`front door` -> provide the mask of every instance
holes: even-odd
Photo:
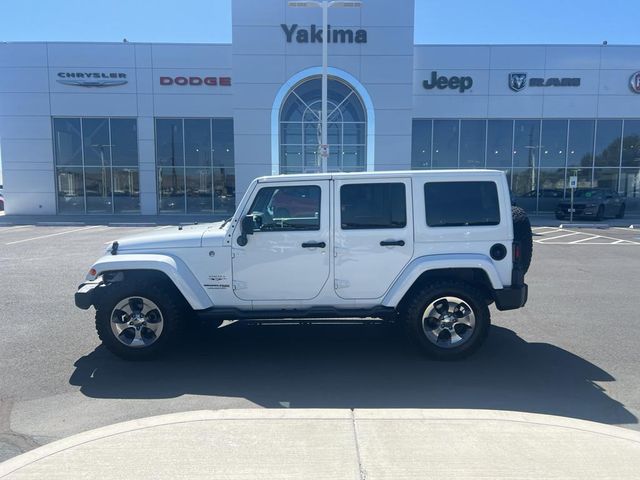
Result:
[[[272,186],[259,183],[247,214],[254,218],[254,233],[248,236],[246,245],[239,245],[237,239],[239,232],[234,233],[232,256],[233,286],[235,295],[242,300],[273,300],[277,301],[308,300],[317,296],[328,279],[330,270],[329,180],[305,182],[288,182],[283,185]]]
[[[347,299],[376,299],[382,297],[402,270],[411,259],[413,254],[413,223],[411,203],[411,179],[394,177],[393,179],[380,179],[336,180],[335,185],[335,213],[334,217],[335,265],[335,289],[338,296]]]

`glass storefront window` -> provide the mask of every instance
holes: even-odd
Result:
[[[618,182],[619,170],[616,168],[596,168],[594,171],[593,188],[604,188],[612,190],[618,192]]]
[[[432,164],[433,168],[458,168],[458,154],[459,120],[433,120],[433,135]]]
[[[459,166],[462,168],[484,168],[485,164],[486,121],[482,120],[461,120],[460,147],[460,161]]]
[[[595,161],[594,163],[596,167],[616,167],[620,165],[622,120],[598,120],[596,128]]]
[[[85,176],[85,181],[86,203],[87,213],[112,213],[112,201],[113,203],[111,184],[111,169],[108,167],[87,167],[84,172]]]
[[[640,199],[640,169],[626,169],[626,168],[621,171],[620,187],[619,191],[621,195],[629,198]]]
[[[111,140],[111,152],[112,164],[115,166],[121,166],[134,167],[138,165],[138,146],[137,123],[136,119],[120,119],[110,118]]]
[[[539,186],[537,193],[538,202],[537,207],[538,211],[550,212],[554,211],[557,204],[564,197],[565,189],[565,168],[541,168],[539,172]]]
[[[86,165],[109,166],[111,163],[111,146],[109,130],[109,120],[104,118],[101,119],[87,118],[82,120],[83,141],[84,163]]]
[[[428,169],[431,165],[431,149],[432,121],[430,120],[413,120],[412,125],[412,148],[411,169]]]
[[[537,184],[536,171],[532,168],[514,168],[512,171],[512,179],[511,186],[512,196],[516,198],[517,204],[528,211],[535,211],[537,203],[536,193],[537,189]]]
[[[185,213],[185,188],[184,167],[158,167],[159,213]]]
[[[84,188],[84,175],[82,167],[57,167],[56,177],[58,202],[58,213],[85,213]]]
[[[280,173],[286,174],[306,172],[317,172],[321,170],[321,160],[319,156],[319,144],[321,140],[320,122],[321,118],[321,77],[312,77],[295,86],[288,94],[280,110]],[[340,80],[330,77],[328,81],[328,112],[327,139],[329,147],[328,170],[333,171],[366,171],[366,148],[360,148],[366,146],[366,116],[364,106],[358,94],[349,86]],[[297,160],[293,155],[302,157]]]
[[[213,171],[214,197],[214,213],[219,214],[227,214],[232,215],[235,211],[235,178],[234,169],[230,168],[214,168]]]
[[[79,118],[55,118],[53,122],[55,159],[57,165],[82,165],[82,148],[81,123]]]
[[[230,177],[234,182],[234,176],[223,172],[233,172],[234,160],[233,119],[163,119],[157,118],[156,123],[156,158],[159,204],[159,213],[227,213],[227,205],[220,210],[216,205],[219,201],[224,206],[231,200],[235,208],[234,186],[229,185]],[[301,167],[302,153],[299,147],[291,146],[291,168]]]
[[[564,168],[566,163],[567,131],[568,120],[542,120],[542,140],[540,156],[540,167],[560,167]]]
[[[56,186],[58,193],[58,213],[139,213],[139,185],[138,160],[137,120],[118,118],[53,118],[55,163],[58,167],[56,174]],[[112,169],[111,164],[126,167],[128,182],[125,189],[121,180],[123,168]],[[61,168],[64,164],[72,168]]]
[[[540,120],[516,120],[514,128],[513,167],[516,168],[520,167],[537,168],[540,143]]]
[[[622,167],[640,167],[640,120],[625,120],[624,123],[623,147],[622,154]]]
[[[512,155],[513,147],[512,143],[513,131],[513,120],[488,120],[486,164],[488,168],[510,168],[512,165]]]
[[[569,136],[567,162],[567,167],[591,167],[593,163],[593,147],[595,123],[593,120],[569,120]]]
[[[193,213],[211,213],[213,209],[212,182],[212,172],[210,168],[186,168],[186,207],[188,212]]]
[[[184,164],[183,145],[183,123],[181,119],[156,119],[156,164],[159,166],[176,166]]]
[[[209,120],[205,119],[184,119],[184,141],[185,163],[188,166],[211,166],[211,125]]]
[[[137,168],[131,168],[123,167],[121,168],[113,168],[113,188],[114,212],[119,213],[137,213],[140,211],[139,188],[139,172]]]

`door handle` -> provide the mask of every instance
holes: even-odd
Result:
[[[387,241],[382,241],[380,242],[380,246],[403,246],[405,245],[405,241],[403,240],[385,240]]]
[[[326,243],[324,242],[305,242],[301,244],[302,248],[324,248],[326,247]]]

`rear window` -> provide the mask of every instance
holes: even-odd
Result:
[[[374,183],[370,184],[357,184],[343,185],[340,190],[341,220],[341,226],[343,230],[356,229],[373,229],[404,228],[406,224],[406,206],[405,185],[401,183]]]
[[[427,226],[434,227],[473,226],[499,225],[500,221],[500,211],[496,184],[492,182],[433,182],[424,184],[426,218]]]

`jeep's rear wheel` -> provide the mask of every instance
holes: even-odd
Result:
[[[471,285],[456,281],[442,281],[429,284],[423,287],[408,304],[405,321],[408,333],[424,354],[432,358],[443,360],[456,360],[471,354],[485,341],[490,325],[490,314],[482,293]]]
[[[139,360],[153,357],[166,350],[175,334],[178,326],[181,322],[183,313],[180,304],[173,297],[173,293],[162,287],[154,284],[129,285],[117,283],[108,287],[99,302],[96,312],[96,328],[99,338],[110,351],[126,360]]]

